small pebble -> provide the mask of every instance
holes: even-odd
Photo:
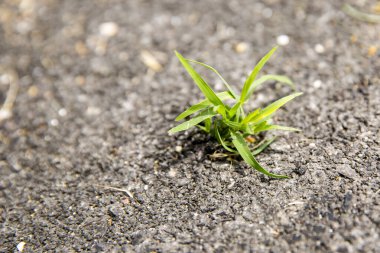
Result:
[[[21,243],[17,244],[17,246],[16,246],[18,251],[21,252],[23,251],[26,243],[24,242],[19,242]]]
[[[58,126],[59,125],[59,121],[57,119],[53,119],[50,121],[50,125],[54,126]]]
[[[90,116],[95,116],[100,114],[101,113],[101,109],[97,107],[89,106],[86,111],[86,114]]]
[[[106,23],[102,23],[99,27],[99,31],[100,35],[101,35],[105,37],[112,37],[116,35],[118,33],[119,29],[118,25],[116,23],[112,22],[104,22]]]
[[[281,46],[283,46],[288,45],[290,41],[289,36],[285,35],[279,35],[277,38],[277,44]]]
[[[182,146],[176,146],[175,149],[175,151],[179,153],[182,152]]]
[[[58,112],[59,116],[63,117],[67,115],[67,110],[65,108],[61,108],[61,110],[60,108]]]
[[[325,52],[325,49],[323,45],[321,44],[316,44],[314,48],[315,51],[319,54],[321,54]]]
[[[27,91],[28,96],[31,97],[35,97],[37,96],[39,91],[37,87],[34,85],[33,85],[29,87]]]
[[[154,56],[149,52],[145,50],[143,50],[142,52],[141,50],[141,55],[140,55],[143,62],[146,66],[155,72],[157,72],[161,71],[163,67],[162,66]]]
[[[235,51],[238,53],[242,53],[246,51],[247,51],[247,50],[249,47],[248,43],[243,42],[239,42],[239,43],[235,45]]]
[[[350,39],[352,43],[356,43],[358,40],[357,36],[353,34],[354,35],[351,35]]]
[[[316,88],[320,88],[322,85],[322,81],[320,80],[316,80],[313,82],[313,86]]]
[[[368,56],[371,57],[375,56],[377,52],[377,47],[375,46],[370,46],[368,49]]]

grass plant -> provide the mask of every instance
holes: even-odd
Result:
[[[175,53],[181,63],[188,73],[205,96],[205,99],[196,104],[191,106],[177,117],[175,121],[187,120],[180,124],[169,130],[170,134],[186,130],[192,127],[197,126],[215,138],[224,149],[231,153],[239,155],[243,158],[245,162],[258,171],[268,176],[275,178],[287,178],[287,176],[272,173],[262,167],[254,157],[261,152],[273,142],[273,138],[264,140],[261,144],[251,151],[247,140],[253,140],[258,138],[251,138],[262,132],[274,130],[299,131],[295,128],[272,124],[272,115],[280,108],[288,102],[302,94],[303,93],[297,92],[284,97],[270,104],[263,108],[259,108],[250,112],[246,113],[244,109],[244,105],[252,96],[256,89],[267,81],[271,80],[283,83],[290,86],[294,89],[294,84],[288,77],[281,75],[265,75],[257,78],[260,71],[277,49],[277,45],[265,55],[257,64],[244,83],[241,93],[237,94],[221,75],[212,67],[204,63],[189,59],[184,58],[181,54],[176,51]],[[226,88],[224,92],[216,93],[194,69],[191,63],[200,65],[216,73],[223,83]],[[191,119],[187,119],[190,115]]]

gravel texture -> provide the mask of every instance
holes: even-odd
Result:
[[[18,83],[18,93],[9,118],[2,116],[0,125],[0,252],[306,252],[380,252],[380,53],[380,24],[370,24],[355,20],[340,11],[343,1],[309,1],[273,0],[251,1],[97,0],[2,0],[0,6],[0,102],[4,102],[10,79],[14,88]],[[277,114],[275,122],[303,129],[301,133],[277,133],[282,137],[257,158],[269,171],[291,175],[289,180],[274,180],[259,174],[241,161],[213,158],[222,151],[213,141],[196,129],[169,137],[167,130],[174,125],[173,119],[190,104],[200,99],[201,95],[172,53],[176,49],[188,57],[198,59],[215,67],[237,88],[241,87],[246,75],[256,63],[277,41],[283,45],[265,68],[264,73],[287,74],[305,94],[293,101]],[[291,92],[288,88],[269,83],[258,92],[250,106],[263,105]],[[370,12],[376,1],[351,1],[358,8]],[[221,81],[207,71],[201,70],[217,90],[221,88]]]

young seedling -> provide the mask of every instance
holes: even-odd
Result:
[[[250,148],[246,141],[255,140],[254,136],[262,132],[272,130],[300,131],[298,129],[284,126],[271,124],[271,118],[276,111],[285,104],[303,93],[294,93],[278,100],[270,104],[263,109],[259,108],[246,114],[243,107],[258,86],[269,80],[274,80],[289,85],[294,89],[294,85],[288,77],[280,75],[265,75],[257,79],[256,78],[261,69],[277,49],[275,46],[260,60],[246,80],[240,95],[236,94],[231,87],[216,70],[207,64],[184,58],[181,54],[176,51],[175,53],[179,60],[195,82],[206,98],[198,103],[190,107],[176,118],[176,122],[182,120],[194,114],[192,118],[184,122],[169,130],[169,134],[187,130],[193,126],[197,126],[213,136],[226,151],[239,155],[252,167],[262,173],[271,177],[278,178],[287,178],[287,176],[270,173],[257,162],[254,156],[263,151],[274,139],[265,140],[251,152]],[[224,84],[227,90],[216,94],[209,85],[204,80],[193,68],[190,63],[199,64],[211,70],[217,74]],[[233,100],[231,106],[225,103],[226,100]]]

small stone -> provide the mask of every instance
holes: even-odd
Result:
[[[118,32],[119,31],[119,27],[116,23],[112,22],[104,22],[106,23],[102,23],[99,27],[99,31],[100,35],[104,36],[105,37],[111,37],[115,36]]]
[[[377,47],[375,46],[370,46],[368,49],[368,56],[371,57],[375,56],[377,52]]]
[[[29,97],[36,97],[38,95],[39,91],[40,90],[36,87],[38,86],[33,85],[28,88],[27,93]]]
[[[182,146],[176,146],[175,149],[176,152],[180,153],[182,150]]]
[[[310,143],[309,146],[311,148],[315,148],[316,146],[316,144],[314,143]]]
[[[322,85],[322,81],[320,80],[315,80],[313,83],[314,88],[320,88]]]
[[[50,120],[50,125],[53,126],[58,126],[59,125],[59,121],[57,119],[54,119]]]
[[[90,116],[95,116],[100,114],[101,113],[101,109],[97,107],[89,106],[86,111],[86,114]]]
[[[354,35],[351,35],[350,39],[352,43],[356,43],[358,40],[357,36],[353,34]]]
[[[60,108],[58,112],[59,116],[64,117],[67,115],[67,110],[65,108],[61,108],[61,110]]]
[[[321,54],[325,52],[325,49],[323,45],[321,44],[316,44],[314,48],[315,51],[319,54]]]
[[[238,53],[242,53],[246,51],[247,51],[248,47],[249,49],[249,44],[245,42],[240,42],[236,44],[235,47],[235,51]]]
[[[146,66],[155,72],[160,72],[163,68],[161,64],[158,61],[153,55],[153,54],[148,51],[144,50],[142,52],[141,50],[141,55],[140,55],[143,62]]]
[[[24,242],[19,242],[21,243],[17,244],[17,246],[16,246],[18,251],[21,252],[23,251],[26,243]]]
[[[108,210],[111,215],[116,218],[117,218],[123,215],[124,213],[124,211],[121,206],[120,206],[116,204],[109,206]]]
[[[285,35],[279,35],[277,38],[277,44],[281,46],[283,46],[288,45],[290,41],[289,36]]]
[[[2,121],[2,120],[10,118],[12,114],[10,110],[2,108],[1,110],[0,108],[0,121]]]
[[[340,164],[336,166],[336,169],[339,174],[347,178],[354,179],[357,177],[357,174],[355,170],[351,168],[351,166],[347,164]]]

